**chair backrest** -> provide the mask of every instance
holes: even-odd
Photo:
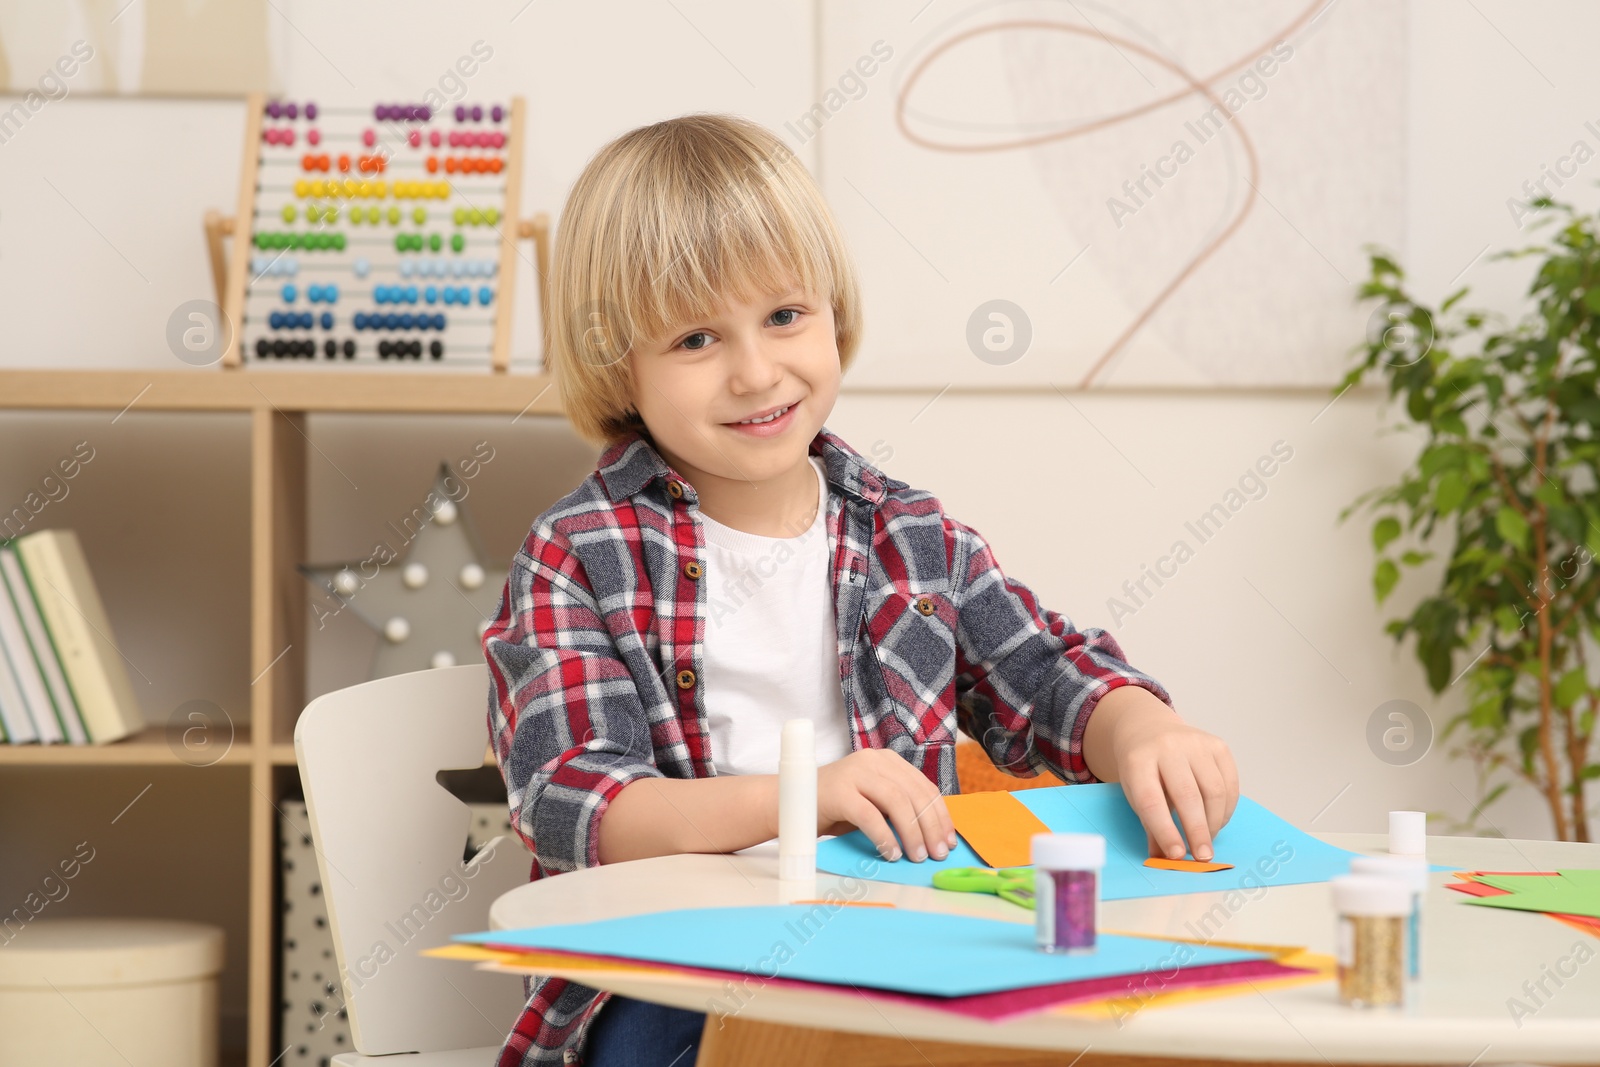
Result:
[[[527,882],[531,859],[518,837],[502,835],[485,845],[468,863],[462,862],[472,816],[469,808],[437,782],[438,771],[480,767],[487,744],[487,668],[482,663],[385,677],[320,696],[304,709],[295,728],[294,742],[354,1045],[363,1055],[443,1051],[502,1043],[525,1003],[521,976],[487,973],[460,962],[421,956],[422,949],[451,943],[451,935],[488,929],[488,909],[498,895]]]

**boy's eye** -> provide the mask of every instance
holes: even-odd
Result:
[[[780,316],[792,316],[797,317],[799,313],[797,309],[789,308],[781,309],[773,313],[773,318]],[[794,322],[794,318],[792,317],[774,324],[782,326],[790,325]]]
[[[681,343],[682,347],[688,350],[698,350],[704,348],[709,342],[709,335],[702,331],[694,333],[685,338]],[[697,338],[703,339],[696,343]]]

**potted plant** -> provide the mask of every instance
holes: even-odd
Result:
[[[1590,757],[1600,688],[1592,679],[1588,643],[1600,639],[1595,558],[1600,552],[1600,495],[1596,475],[1600,438],[1600,249],[1596,218],[1542,197],[1543,224],[1560,223],[1546,244],[1501,253],[1493,258],[1541,257],[1528,293],[1535,306],[1515,324],[1487,312],[1458,308],[1466,287],[1447,296],[1435,310],[1411,298],[1395,258],[1369,246],[1370,273],[1358,298],[1378,301],[1358,365],[1338,385],[1339,393],[1373,373],[1387,377],[1389,400],[1403,394],[1406,420],[1392,428],[1421,434],[1423,448],[1396,484],[1366,492],[1339,514],[1341,523],[1360,505],[1375,516],[1371,534],[1377,557],[1372,586],[1380,604],[1394,591],[1404,567],[1421,568],[1437,555],[1446,557],[1438,584],[1405,616],[1385,623],[1398,644],[1409,634],[1434,694],[1465,682],[1467,708],[1450,719],[1440,739],[1461,729],[1465,742],[1454,752],[1472,757],[1486,789],[1469,825],[1512,784],[1523,781],[1546,800],[1557,840],[1593,841],[1584,788],[1600,771]]]

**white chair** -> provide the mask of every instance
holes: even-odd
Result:
[[[516,836],[499,835],[464,865],[471,810],[437,782],[438,771],[481,767],[486,743],[487,668],[481,663],[385,677],[321,696],[304,708],[294,731],[295,748],[355,1049],[332,1060],[335,1067],[489,1067],[525,1004],[521,976],[487,973],[460,962],[420,956],[422,948],[450,944],[451,935],[488,929],[489,906],[501,894],[527,882],[531,858]]]

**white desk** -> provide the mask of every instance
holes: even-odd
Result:
[[[779,1024],[763,1041],[743,1040],[744,1057],[760,1049],[763,1063],[1057,1063],[1102,1064],[1196,1059],[1309,1063],[1600,1064],[1600,940],[1540,914],[1469,906],[1464,895],[1442,887],[1453,875],[1435,872],[1423,913],[1423,986],[1417,1004],[1400,1013],[1342,1007],[1333,981],[1141,1011],[1119,1024],[1040,1013],[998,1025],[823,989],[761,988],[734,1018],[740,1025]],[[529,884],[502,895],[491,907],[490,925],[497,929],[589,921],[678,908],[778,903],[775,850],[771,843],[733,855],[681,855],[584,869]],[[1331,955],[1335,925],[1328,886],[1320,883],[1256,890],[1210,935],[1218,940],[1301,945]],[[1466,870],[1542,870],[1600,867],[1600,844],[1468,838],[1429,837],[1429,861]],[[1184,937],[1197,936],[1187,926],[1225,899],[1223,891],[1103,903],[1101,927]],[[639,999],[704,1011],[722,984],[691,977],[552,970],[556,974]],[[866,899],[890,901],[902,907],[974,914],[1029,924],[1033,914],[991,896],[869,882]],[[1382,834],[1319,834],[1323,841],[1352,851],[1377,853],[1387,842]],[[804,1052],[805,1037],[787,1026],[880,1037],[836,1040],[825,1054]],[[1508,1002],[1515,997],[1538,1011],[1515,1021]],[[720,1054],[700,1062],[740,1062],[725,1041]],[[818,874],[819,897],[845,880]],[[1551,995],[1532,999],[1523,984],[1542,981]],[[955,1054],[943,1041],[987,1048]],[[1031,1056],[1020,1049],[1056,1051]]]

